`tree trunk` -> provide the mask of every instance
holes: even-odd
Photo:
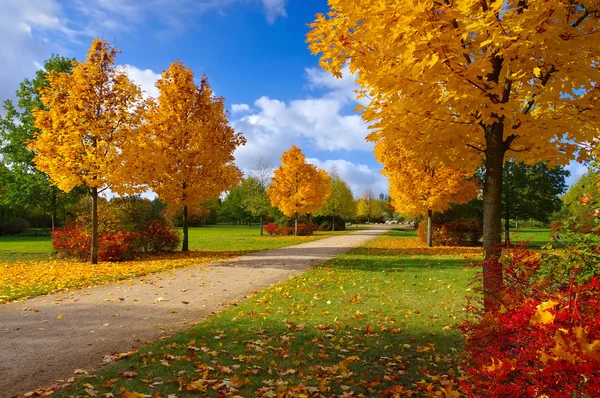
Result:
[[[182,248],[182,252],[188,252],[189,250],[189,240],[188,219],[188,210],[187,205],[184,205],[183,212],[183,237]]]
[[[483,268],[484,307],[488,310],[497,308],[499,304],[497,294],[502,287],[502,268],[499,260],[501,253],[501,237],[502,179],[503,175],[502,170],[505,152],[505,144],[503,138],[503,123],[497,123],[486,127],[486,158],[485,165],[486,169],[483,198],[484,205],[483,228],[483,248],[485,252],[485,260]]]
[[[335,231],[335,216],[332,216],[332,231]]]
[[[432,247],[432,210],[430,209],[428,210],[427,219],[427,245],[428,247]]]
[[[97,187],[92,188],[90,193],[92,198],[92,235],[91,254],[90,258],[91,264],[98,264],[98,191]]]
[[[248,222],[248,226],[251,227],[252,227],[252,218],[249,218]]]
[[[57,218],[57,188],[53,187],[52,186],[51,195],[51,223],[52,231],[56,230],[55,229],[55,225]]]
[[[262,237],[263,233],[263,217],[261,214],[260,219],[260,234]]]
[[[295,224],[294,235],[297,236],[298,236],[298,218],[296,213],[295,218]]]

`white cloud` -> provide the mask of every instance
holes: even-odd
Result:
[[[61,53],[59,36],[63,38],[70,39],[76,35],[74,31],[67,27],[67,23],[63,17],[60,5],[55,0],[4,0],[2,4],[2,11],[0,15],[0,37],[2,37],[2,44],[0,48],[0,101],[13,98],[18,85],[24,78],[32,76],[44,60],[53,52]],[[44,35],[40,37],[39,30],[44,31]],[[50,34],[53,40],[47,39]]]
[[[280,17],[287,17],[286,9],[285,8],[286,4],[286,0],[262,0],[263,5],[265,12],[266,17],[268,22],[272,24]]]
[[[156,82],[161,76],[161,74],[155,72],[150,69],[146,69],[142,70],[134,66],[130,65],[123,65],[121,67],[133,82],[140,86],[143,92],[144,98],[153,97],[157,98],[159,94],[158,90],[155,86]]]
[[[231,107],[233,113],[244,113],[249,112],[251,108],[250,107],[248,104],[233,104]]]
[[[356,164],[342,159],[321,161],[310,157],[307,161],[329,172],[334,168],[342,179],[346,181],[352,190],[355,197],[360,197],[369,187],[377,197],[380,193],[387,195],[389,188],[388,181],[379,171],[372,168],[365,164]]]

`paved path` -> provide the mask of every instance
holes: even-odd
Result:
[[[387,229],[371,229],[319,240],[280,249],[264,251],[211,264],[189,267],[145,277],[83,289],[33,298],[25,301],[0,305],[0,398],[9,397],[36,388],[54,384],[56,380],[72,377],[75,369],[94,369],[101,363],[106,355],[126,351],[188,327],[199,319],[223,308],[226,303],[241,299],[250,293],[287,279],[304,271],[312,265],[318,264],[358,246],[383,233]]]

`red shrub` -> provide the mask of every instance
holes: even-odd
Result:
[[[278,226],[274,224],[270,223],[271,224],[267,224],[264,226],[264,230],[270,235],[275,235],[278,229]]]
[[[282,228],[278,228],[276,234],[285,236],[294,235],[294,228],[292,227],[280,227]]]
[[[137,244],[137,250],[144,252],[164,252],[175,251],[178,247],[181,241],[179,233],[165,224],[158,221],[152,221],[144,230],[139,233],[136,244]]]
[[[298,224],[298,236],[308,236],[313,234],[313,232],[317,230],[317,224],[307,223],[305,224]]]
[[[52,244],[56,251],[61,255],[83,259],[89,255],[91,246],[91,235],[89,234],[81,228],[74,224],[68,224],[63,228],[54,230],[52,233]]]
[[[124,232],[120,232],[112,233],[110,232],[103,235],[99,238],[98,260],[103,261],[120,261],[130,259],[134,256],[135,250],[135,246],[134,242],[137,238],[137,234]]]
[[[545,261],[539,255],[520,248],[512,253],[504,263],[505,286],[500,296],[500,309],[482,314],[480,306],[471,306],[470,311],[475,317],[462,323],[461,328],[466,338],[464,358],[465,379],[460,382],[468,397],[553,397],[594,396],[600,389],[600,282],[594,277],[591,281],[579,285],[574,282],[574,275],[567,287],[554,291],[548,288],[550,282],[536,275]]]

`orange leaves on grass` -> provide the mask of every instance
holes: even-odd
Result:
[[[104,262],[94,265],[73,260],[27,261],[11,263],[0,263],[0,303],[68,288],[83,287],[105,282],[123,279],[146,274],[199,264],[207,263],[216,259],[214,254],[199,252],[167,254],[146,259],[122,262]],[[219,257],[226,257],[229,253],[219,253]]]
[[[420,255],[443,256],[459,256],[471,259],[480,258],[482,254],[482,249],[477,247],[443,246],[428,247],[417,238],[402,238],[402,239],[387,237],[383,237],[369,242],[366,246],[367,249],[379,249],[389,251],[390,255],[394,254],[401,255]]]

